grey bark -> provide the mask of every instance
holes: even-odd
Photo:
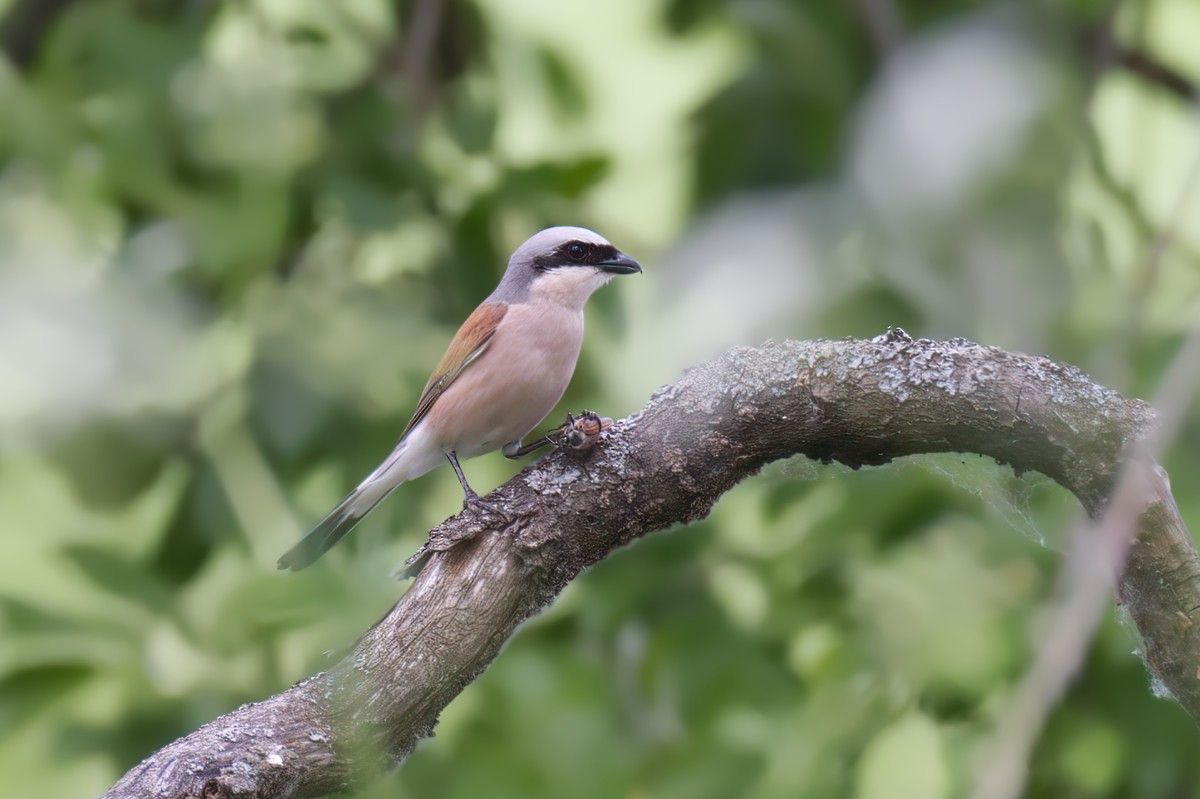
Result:
[[[350,790],[399,763],[432,731],[440,711],[486,667],[521,622],[550,603],[583,569],[647,533],[704,517],[720,494],[773,460],[800,454],[859,467],[917,453],[956,451],[982,453],[1021,470],[1041,471],[1074,493],[1093,517],[1101,515],[1125,454],[1152,433],[1156,417],[1150,406],[1101,387],[1073,367],[960,340],[930,342],[892,333],[873,340],[786,342],[736,350],[690,371],[651,398],[641,411],[617,423],[597,447],[583,454],[558,451],[521,472],[492,495],[514,514],[512,523],[491,529],[488,519],[467,511],[432,530],[425,567],[394,608],[336,666],[262,702],[243,706],[167,746],[128,772],[106,797],[305,797]],[[1200,647],[1200,562],[1163,478],[1140,521],[1119,590],[1144,639],[1147,664],[1188,713],[1200,721],[1200,687],[1195,673]]]

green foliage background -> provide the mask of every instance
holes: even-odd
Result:
[[[613,283],[589,304],[586,349],[563,407],[626,415],[684,368],[730,347],[775,337],[872,336],[895,324],[918,336],[959,336],[1070,361],[1123,392],[1151,398],[1200,307],[1200,191],[1186,191],[1200,142],[1190,108],[1168,91],[1106,59],[1104,32],[1200,81],[1200,6],[1191,1],[1046,3],[705,0],[390,2],[383,0],[92,0],[67,4],[21,62],[0,60],[0,773],[11,796],[95,796],[151,750],[241,703],[269,695],[327,664],[404,590],[388,574],[462,498],[449,469],[404,486],[321,565],[297,575],[276,573],[273,560],[386,454],[454,327],[494,285],[513,246],[546,224],[587,224],[642,261],[646,275]],[[970,456],[946,456],[857,472],[796,461],[773,466],[727,495],[705,522],[652,537],[596,566],[514,639],[494,665],[445,711],[437,736],[364,797],[961,797],[983,745],[1023,669],[1077,509],[1057,487]],[[1029,797],[1200,797],[1197,729],[1176,706],[1153,697],[1131,627],[1112,612],[1030,762]],[[1166,460],[1184,517],[1200,525],[1200,408],[1196,401]],[[497,486],[517,468],[493,454],[466,465],[476,488]],[[0,0],[0,31],[11,37],[25,2]],[[411,33],[440,13],[435,41]],[[1161,259],[1151,254],[1162,230],[1174,235]]]

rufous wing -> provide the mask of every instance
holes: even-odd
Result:
[[[401,440],[425,417],[441,395],[462,373],[469,365],[485,351],[507,311],[508,305],[502,302],[484,302],[464,321],[435,370],[422,393],[413,416],[405,428]]]

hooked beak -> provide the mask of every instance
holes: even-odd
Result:
[[[608,261],[595,264],[595,266],[603,271],[615,274],[627,274],[640,273],[643,271],[639,263],[623,253],[618,252],[615,258]]]

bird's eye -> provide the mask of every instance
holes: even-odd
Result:
[[[567,246],[567,253],[570,258],[575,261],[581,261],[587,255],[587,248],[582,244],[578,242],[573,242]]]

